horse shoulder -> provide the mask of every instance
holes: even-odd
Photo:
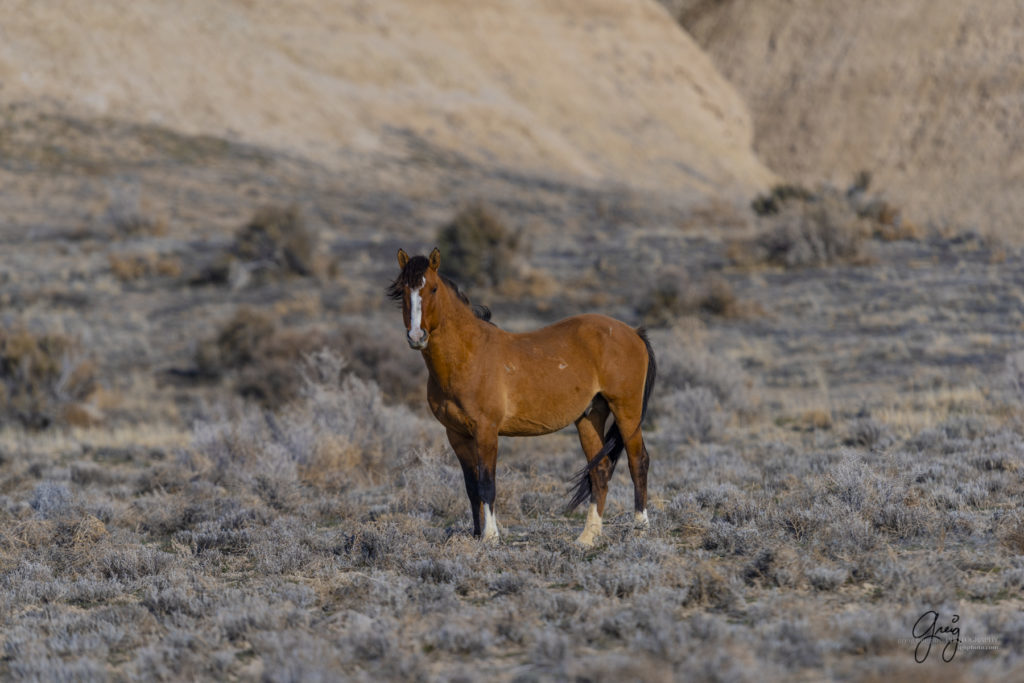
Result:
[[[474,434],[478,427],[500,422],[504,403],[501,397],[503,389],[501,378],[486,370],[491,365],[476,355],[472,361],[448,374],[443,385],[432,373],[428,378],[428,403],[434,416],[441,424],[458,432],[470,435]]]

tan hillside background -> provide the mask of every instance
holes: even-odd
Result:
[[[755,149],[769,167],[788,178],[814,184],[822,178],[845,184],[859,168],[874,172],[875,186],[906,207],[920,222],[956,229],[971,228],[1018,236],[1020,215],[1024,214],[1024,51],[1024,4],[1010,0],[935,2],[928,0],[869,0],[858,2],[811,0],[726,0],[718,2],[666,2],[748,102],[755,120]]]
[[[772,176],[751,153],[752,128],[746,106],[697,45],[656,2],[457,0],[431,2],[386,0],[322,3],[309,0],[185,2],[6,2],[0,29],[0,97],[7,102],[46,100],[73,113],[153,123],[187,133],[216,135],[288,150],[333,166],[350,164],[357,154],[404,155],[410,141],[424,142],[488,165],[659,188],[745,195],[768,184]]]

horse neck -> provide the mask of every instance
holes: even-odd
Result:
[[[469,306],[459,300],[455,293],[445,287],[444,307],[441,313],[441,325],[431,334],[427,348],[422,352],[429,372],[443,385],[448,385],[453,377],[462,372],[473,372],[472,361],[486,333],[487,324],[476,317]]]

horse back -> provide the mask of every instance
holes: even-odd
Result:
[[[499,368],[500,382],[494,382],[495,389],[503,392],[505,433],[526,435],[552,432],[571,423],[584,413],[592,400],[599,393],[611,398],[643,392],[647,360],[645,344],[635,329],[620,321],[600,314],[586,314],[568,318],[532,332],[508,335],[503,344],[494,344],[489,351],[494,354],[493,367]]]

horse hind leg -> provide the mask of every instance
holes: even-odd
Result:
[[[602,521],[610,477],[614,469],[615,461],[605,457],[589,474],[591,490],[591,499],[584,528],[577,540],[580,545],[590,547],[602,531]],[[595,400],[590,411],[578,419],[576,423],[581,445],[589,463],[593,460],[601,450],[604,444],[604,430],[610,411],[608,403],[599,395]]]
[[[628,465],[634,488],[634,519],[636,526],[646,529],[649,525],[649,518],[647,512],[647,476],[649,465],[649,456],[644,442],[640,424],[641,420],[642,409],[638,406],[636,410],[624,409],[612,403],[612,409],[624,438],[628,461]]]
[[[640,444],[631,448],[629,439],[626,445],[629,469],[634,486],[634,524],[639,528],[645,529],[649,527],[649,519],[647,511],[647,476],[649,465],[649,456],[639,428],[636,433],[636,440]]]

